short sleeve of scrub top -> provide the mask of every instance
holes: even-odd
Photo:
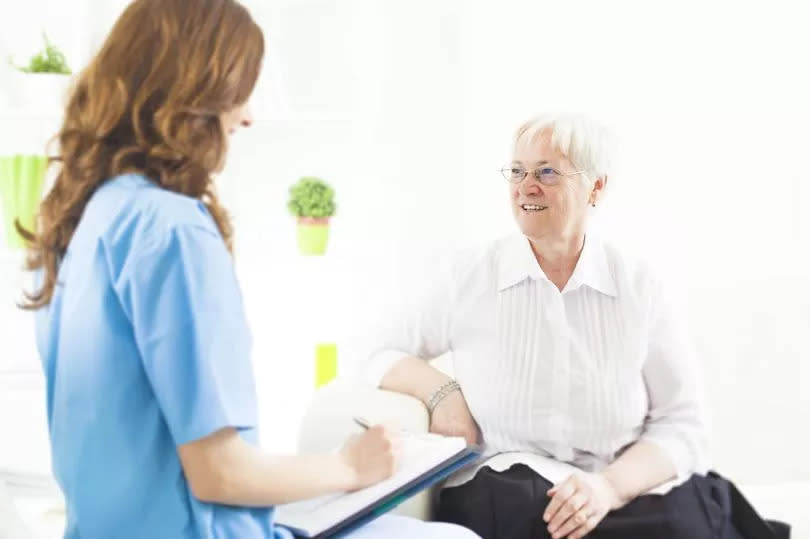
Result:
[[[231,257],[215,228],[195,224],[175,225],[128,257],[119,277],[116,288],[124,310],[129,317],[146,374],[175,443],[181,445],[209,435],[225,427],[250,428],[257,424],[253,373],[249,358],[251,336],[245,320],[241,294],[233,269]]]

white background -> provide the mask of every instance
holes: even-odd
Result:
[[[743,482],[810,481],[810,357],[806,336],[810,327],[810,183],[807,154],[810,143],[810,113],[806,55],[810,46],[800,2],[545,2],[506,0],[491,2],[376,0],[255,0],[246,2],[267,33],[269,51],[254,100],[255,126],[237,135],[219,185],[236,223],[236,260],[255,337],[255,361],[267,448],[278,451],[294,450],[297,423],[312,392],[312,356],[316,341],[338,341],[342,372],[349,371],[355,358],[350,343],[391,305],[425,279],[449,252],[513,231],[504,182],[496,171],[508,159],[512,130],[531,115],[549,110],[583,111],[613,127],[620,156],[605,202],[598,208],[592,224],[613,241],[652,260],[680,291],[705,370],[712,409],[716,461],[721,471]],[[43,403],[30,317],[12,306],[23,283],[20,254],[0,246],[0,427],[0,467],[16,466],[47,466]],[[85,64],[126,2],[115,0],[32,0],[22,3],[0,0],[0,59],[12,53],[19,64],[37,48],[41,29],[64,48],[74,69]],[[295,253],[294,222],[285,212],[287,187],[301,175],[319,175],[335,185],[339,211],[326,258],[304,258]],[[0,64],[0,155],[27,144],[33,152],[57,119],[24,114],[9,105],[12,75]]]

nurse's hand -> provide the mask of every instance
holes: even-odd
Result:
[[[394,432],[380,425],[375,425],[360,435],[354,435],[349,438],[341,450],[340,455],[343,461],[347,466],[352,478],[350,490],[357,490],[372,485],[390,477],[395,472],[396,466],[395,454],[398,441]]]
[[[463,394],[459,391],[455,391],[444,398],[436,407],[431,415],[430,432],[447,436],[460,436],[465,438],[468,444],[477,444],[480,440],[480,431],[469,409]]]

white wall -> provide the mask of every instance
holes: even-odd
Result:
[[[660,3],[522,2],[255,0],[248,3],[270,38],[269,57],[254,99],[256,126],[237,135],[220,186],[237,226],[237,263],[255,336],[255,358],[266,428],[265,445],[278,450],[292,450],[296,423],[310,394],[313,343],[332,339],[340,343],[342,369],[351,367],[349,341],[403,291],[423,280],[448,248],[481,242],[512,229],[503,181],[496,170],[509,159],[510,133],[526,116],[549,109],[585,111],[610,124],[618,136],[621,158],[604,205],[597,210],[594,223],[617,242],[652,259],[684,290],[695,340],[705,362],[714,410],[716,449],[721,470],[749,481],[810,478],[810,471],[800,457],[810,450],[810,354],[802,336],[810,323],[810,189],[804,150],[810,141],[809,83],[801,68],[810,43],[795,6],[776,2],[757,10],[735,4],[678,2],[662,8]],[[328,256],[318,260],[295,255],[293,222],[285,213],[287,186],[303,174],[321,175],[336,186],[339,206]],[[67,3],[28,1],[19,17],[48,24],[82,62],[103,37],[123,2],[88,0]],[[25,317],[7,305],[17,289],[13,268],[20,256],[6,251],[3,260],[0,369],[23,357],[32,366],[33,348]],[[36,40],[29,27],[3,19],[0,47]],[[75,17],[74,25],[58,24],[62,17]],[[4,16],[11,4],[1,1]]]

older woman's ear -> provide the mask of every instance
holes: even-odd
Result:
[[[608,177],[605,173],[604,175],[598,176],[594,184],[594,194],[605,189],[608,181]]]
[[[608,179],[608,175],[598,176],[594,183],[592,192],[589,201],[592,207],[596,207],[596,202],[598,197],[598,193],[606,187]]]

